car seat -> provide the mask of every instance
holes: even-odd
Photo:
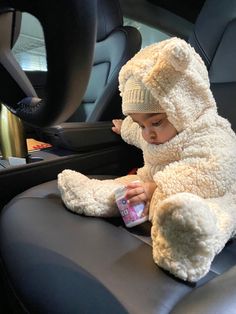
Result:
[[[217,103],[219,114],[227,118],[231,123],[232,127],[236,132],[236,108],[235,104],[236,94],[236,76],[235,78],[236,68],[235,58],[236,52],[235,36],[236,28],[236,23],[235,18],[236,14],[235,1],[231,0],[225,1],[225,7],[221,1],[206,1],[204,8],[198,18],[193,31],[189,39],[190,43],[201,56],[205,63],[208,69],[211,84],[211,88]]]
[[[173,314],[192,313],[196,314],[209,313],[235,313],[236,273],[236,247],[235,240],[231,240],[220,254],[214,259],[210,272],[196,284],[192,284],[178,280],[156,266],[153,262],[151,244],[148,236],[150,227],[147,223],[127,231],[120,220],[92,218],[74,214],[66,210],[61,201],[55,181],[51,181],[32,188],[17,196],[2,210],[0,221],[0,250],[3,268],[7,284],[10,288],[19,308],[23,311],[33,313],[130,313],[135,314],[142,313]],[[231,58],[229,73],[221,72],[230,51],[234,52],[234,46],[236,7],[236,1],[207,0],[195,25],[195,35],[189,40],[206,58],[214,90],[222,112],[226,113],[232,109],[226,106],[232,101],[228,98],[234,95],[235,73],[235,58]],[[235,125],[235,115],[229,115],[231,122]]]
[[[121,116],[120,99],[118,96],[118,75],[121,67],[125,63],[141,48],[141,36],[137,28],[123,25],[123,17],[119,3],[117,0],[98,0],[97,5],[97,37],[95,46],[93,66],[91,71],[89,83],[85,94],[81,103],[75,113],[70,117],[68,121],[73,122],[85,122],[106,121],[117,115]]]
[[[141,47],[141,36],[137,28],[123,25],[123,17],[119,2],[116,0],[98,0],[97,5],[97,37],[95,47],[93,65],[90,76],[89,83],[81,104],[78,103],[78,108],[70,118],[64,123],[48,128],[38,130],[39,137],[46,141],[58,146],[68,148],[69,144],[72,149],[77,145],[73,140],[80,125],[78,122],[86,122],[93,123],[99,121],[107,121],[111,120],[115,117],[121,117],[121,100],[118,89],[118,75],[121,68]],[[32,74],[27,73],[32,79]]]

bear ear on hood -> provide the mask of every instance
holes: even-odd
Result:
[[[162,51],[162,54],[165,60],[173,66],[175,70],[183,73],[188,66],[191,60],[191,48],[189,44],[183,40],[178,38],[175,38],[168,42],[165,46]]]

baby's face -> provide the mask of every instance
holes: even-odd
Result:
[[[130,116],[133,120],[135,122],[139,124],[139,125],[142,130],[142,135],[145,141],[146,141],[151,144],[156,144],[154,145],[162,144],[168,141],[174,137],[177,133],[177,132],[173,125],[169,122],[165,113],[155,114],[157,113],[134,113],[130,114]]]

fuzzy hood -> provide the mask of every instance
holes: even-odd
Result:
[[[203,115],[210,109],[212,113],[217,113],[216,104],[210,88],[208,73],[203,61],[191,46],[183,40],[175,37],[146,47],[141,50],[122,67],[119,76],[119,87],[122,98],[126,84],[129,79],[134,79],[141,82],[158,102],[166,113],[169,120],[179,132],[185,129],[197,121],[199,117]],[[129,111],[128,104],[122,104],[123,113],[126,115]]]

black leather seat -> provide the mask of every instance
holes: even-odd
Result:
[[[7,275],[7,279],[14,288],[14,292],[22,305],[31,313],[171,313],[230,313],[229,304],[234,302],[236,267],[236,246],[234,242],[229,243],[223,252],[216,258],[208,275],[195,286],[178,280],[157,267],[154,263],[152,257],[152,252],[148,237],[150,227],[148,223],[133,229],[131,233],[124,229],[121,221],[113,222],[96,218],[89,218],[73,214],[65,209],[60,199],[56,186],[56,181],[51,181],[28,190],[14,199],[5,208],[1,217],[0,226],[1,254]],[[190,310],[185,311],[186,305]]]
[[[189,39],[189,42],[202,57],[208,69],[212,90],[217,102],[219,113],[230,121],[234,130],[236,131],[236,108],[235,104],[236,94],[236,61],[235,63],[236,47],[235,37],[236,31],[236,6],[234,0],[229,0],[223,4],[221,1],[206,1],[202,11],[197,20],[192,34]]]
[[[85,217],[71,213],[64,208],[57,190],[56,181],[51,181],[31,189],[14,198],[3,210],[0,221],[0,245],[1,255],[7,280],[18,300],[18,306],[31,313],[153,313],[162,314],[173,313],[177,314],[188,313],[197,314],[208,313],[235,313],[236,303],[235,299],[236,287],[236,244],[234,240],[230,241],[225,248],[215,259],[207,276],[194,285],[180,281],[157,267],[152,260],[152,251],[148,237],[151,226],[147,223],[129,231],[124,228],[121,220],[107,220]],[[211,54],[206,54],[209,58],[209,69],[211,77],[215,77],[212,73],[220,66],[216,62],[223,52],[226,56],[234,42],[229,43],[227,35],[230,31],[236,35],[232,13],[236,18],[236,1],[231,0],[223,3],[219,0],[207,0],[195,27],[195,39],[202,54],[206,53],[214,41],[215,51]],[[218,77],[221,82],[221,104],[222,112],[230,101],[228,97],[231,86],[233,95],[236,76],[234,69],[236,59],[231,60],[232,65],[229,69],[232,80],[224,91],[224,75]],[[223,15],[228,20],[223,27],[220,21]],[[222,30],[220,36],[213,36],[212,32],[219,34],[218,26]],[[205,32],[199,32],[202,24]],[[231,115],[231,122],[236,123]],[[209,38],[203,41],[202,36]],[[225,60],[224,54],[221,61]]]

